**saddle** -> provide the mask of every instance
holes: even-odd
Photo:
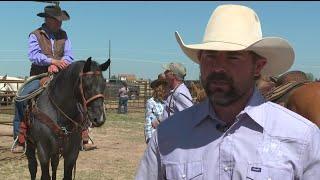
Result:
[[[274,102],[281,98],[282,97],[287,94],[294,89],[299,87],[309,82],[310,81],[303,81],[297,82],[291,81],[286,83],[275,87],[276,88],[271,89],[271,91],[267,92],[264,96],[266,100]]]
[[[28,107],[30,106],[34,106],[31,104],[35,104],[35,102],[38,96],[47,86],[50,82],[52,78],[48,73],[44,73],[36,76],[33,76],[26,80],[26,81],[18,91],[16,97],[16,101],[28,101],[28,106],[25,110],[24,117],[22,117],[20,124],[19,130],[18,139],[19,144],[24,144],[26,141],[27,134],[28,128],[32,127],[31,126],[31,122],[29,118],[28,118],[31,112],[32,112],[31,108]],[[39,79],[40,85],[40,87],[36,90],[31,93],[26,95],[27,96],[20,96],[21,91],[27,83],[31,82],[32,81],[36,79]]]
[[[265,99],[269,101],[275,102],[279,100],[279,99],[293,90],[301,86],[310,82],[307,77],[307,76],[304,72],[300,71],[289,71],[278,78],[274,77],[270,77],[270,80],[274,82],[277,85],[264,95]]]
[[[19,102],[28,100],[36,98],[37,96],[43,92],[43,91],[47,86],[50,82],[52,80],[53,76],[48,73],[45,73],[29,77],[24,83],[18,90],[16,94],[15,101],[17,101]],[[23,90],[26,86],[26,85],[35,80],[39,80],[40,86],[39,88],[26,95],[21,95]]]

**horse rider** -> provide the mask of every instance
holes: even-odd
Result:
[[[186,69],[184,65],[180,63],[176,63],[172,62],[171,63],[163,65],[165,77],[168,82],[168,83],[170,90],[165,102],[164,110],[163,114],[159,120],[152,124],[155,128],[157,125],[171,116],[175,113],[183,110],[192,106],[193,104],[192,97],[189,90],[185,84],[184,83],[184,79],[186,75]]]
[[[292,65],[294,61],[294,51],[290,44],[284,39],[276,37],[262,37],[261,25],[257,14],[250,8],[240,5],[227,4],[218,6],[213,12],[207,25],[202,43],[189,45],[185,45],[177,31],[176,38],[182,50],[190,59],[199,64],[202,84],[207,94],[207,99],[202,102],[172,116],[158,126],[149,143],[140,163],[136,176],[136,180],[151,179],[218,179],[222,180],[239,179],[288,179],[311,180],[320,178],[320,132],[318,127],[303,117],[277,104],[265,100],[255,85],[256,78],[262,75],[274,76],[286,72]]]
[[[45,7],[43,12],[37,14],[37,16],[44,18],[44,22],[42,26],[33,31],[29,34],[28,45],[28,58],[32,63],[30,71],[30,76],[35,76],[47,72],[52,73],[56,73],[68,67],[74,60],[70,39],[68,37],[66,32],[61,28],[62,24],[62,21],[66,21],[70,19],[69,14],[65,10],[61,10],[59,6],[50,5]],[[21,102],[15,102],[15,115],[13,121],[13,137],[15,140],[13,147],[12,152],[22,152],[24,148],[23,144],[19,143],[17,139],[21,128],[19,127],[24,123],[20,123],[24,115],[24,111],[27,104],[26,100]],[[20,95],[26,95],[36,90],[40,87],[40,80],[36,79],[27,84],[22,91]],[[87,142],[85,146],[90,146]],[[90,147],[83,147],[86,148],[92,148]],[[87,133],[84,134],[88,135]]]

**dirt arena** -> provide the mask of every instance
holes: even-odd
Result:
[[[87,151],[81,151],[77,160],[76,173],[76,180],[125,180],[134,179],[135,173],[143,153],[146,146],[144,140],[144,112],[138,112],[130,113],[130,111],[128,115],[112,113],[108,113],[107,122],[102,127],[93,129],[91,136],[98,149]],[[19,154],[14,154],[9,151],[12,144],[12,137],[6,136],[0,136],[0,179],[3,180],[21,180],[30,179],[26,157]],[[63,171],[63,159],[61,159],[59,165],[57,175],[57,179],[62,179]],[[0,125],[0,131],[9,132],[12,130],[12,126]],[[0,120],[4,121],[13,119],[11,115],[0,114]],[[38,163],[38,168],[37,179],[40,179],[40,174],[41,170]]]

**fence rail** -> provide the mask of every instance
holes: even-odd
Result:
[[[128,106],[128,111],[131,112],[141,111],[145,109],[146,102],[152,95],[152,90],[150,87],[150,82],[145,80],[140,80],[136,81],[127,81],[128,86],[130,91],[129,95]],[[108,82],[106,85],[106,89],[104,93],[105,97],[105,106],[107,111],[113,111],[118,109],[118,104],[119,100],[118,95],[118,90],[121,86],[120,80],[115,82]],[[14,108],[13,104],[14,98],[16,94],[16,91],[0,91],[0,113],[7,113],[14,114]],[[25,81],[17,80],[0,80],[0,84],[3,83],[11,83],[15,84],[16,82],[18,88]],[[192,80],[188,81],[184,81],[188,88]]]
[[[128,110],[131,111],[140,111],[145,108],[146,101],[150,98],[152,93],[152,89],[149,86],[149,81],[145,81],[141,80],[140,81],[136,81],[128,82],[128,86],[131,93],[129,93],[130,96],[128,102]],[[118,90],[121,86],[120,82],[116,83],[107,83],[107,87],[105,93],[105,106],[107,110],[108,111],[112,111],[118,109],[118,104],[119,100],[118,95]],[[0,91],[0,113],[7,113],[11,114],[14,113],[14,108],[13,104],[15,95],[16,95],[16,91],[6,90],[8,91]],[[25,81],[16,80],[0,80],[0,83],[15,83],[17,84],[17,88]]]

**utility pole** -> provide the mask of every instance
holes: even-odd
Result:
[[[111,40],[109,40],[109,58],[111,61],[110,57],[111,59]],[[109,79],[110,81],[111,73],[111,62],[110,60],[109,73]]]

